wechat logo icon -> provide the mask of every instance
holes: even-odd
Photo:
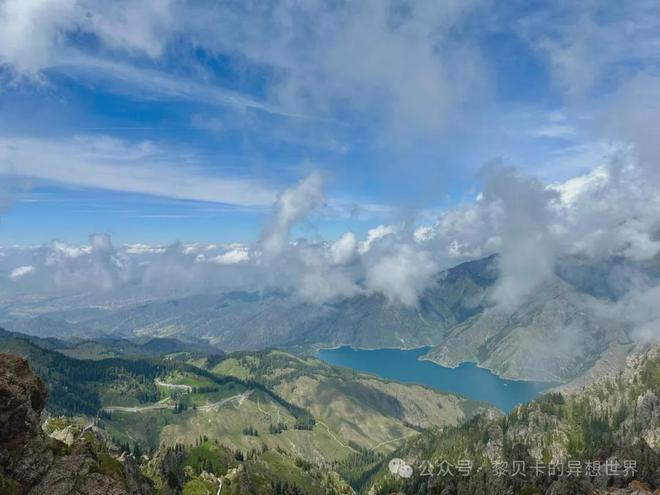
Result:
[[[411,477],[413,473],[413,468],[400,458],[394,458],[388,463],[389,471],[393,474],[406,479]]]

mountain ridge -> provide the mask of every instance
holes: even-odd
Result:
[[[628,287],[641,276],[647,281],[660,280],[660,269],[654,264],[634,265],[619,259],[593,264],[579,258],[563,260],[551,277],[537,286],[513,308],[503,309],[495,304],[491,293],[499,280],[498,255],[485,258],[465,262],[438,274],[431,285],[422,292],[417,306],[409,307],[393,304],[381,295],[363,294],[322,304],[304,301],[282,291],[238,292],[193,295],[180,299],[154,301],[67,323],[100,334],[110,334],[118,338],[176,338],[193,344],[206,341],[228,352],[273,347],[296,349],[347,346],[367,349],[433,346],[426,358],[445,366],[455,366],[465,361],[473,362],[505,378],[578,384],[619,368],[628,354],[637,348],[631,337],[631,322],[607,309],[623,294],[613,289]],[[29,326],[29,319],[21,324]]]

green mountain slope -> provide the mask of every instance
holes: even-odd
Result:
[[[71,358],[96,360],[116,357],[133,358],[144,358],[161,357],[165,355],[188,354],[213,354],[222,355],[222,351],[206,343],[182,342],[176,339],[167,338],[119,339],[106,338],[102,340],[83,340],[78,342],[55,345],[50,348]],[[42,342],[35,342],[38,346]]]
[[[453,395],[436,392],[422,387],[382,381],[370,376],[332,367],[314,358],[302,358],[279,351],[191,358],[185,363],[178,354],[175,359],[130,359],[116,358],[96,360],[75,359],[42,347],[6,331],[0,341],[0,351],[18,354],[26,358],[36,372],[43,376],[49,392],[46,408],[51,414],[83,415],[93,419],[94,426],[114,444],[108,448],[150,452],[150,460],[141,462],[142,468],[162,493],[201,493],[222,483],[226,492],[235,494],[272,493],[348,494],[354,492],[342,476],[356,484],[387,453],[424,427],[432,424],[453,425],[474,414],[491,408]],[[77,434],[82,428],[69,420],[56,418],[48,422],[49,433],[60,440]],[[219,457],[228,461],[219,464]]]
[[[189,445],[178,444],[174,446],[161,449],[143,468],[153,481],[159,494],[166,495],[181,493],[188,495],[205,495],[209,493],[220,493],[238,495],[293,495],[298,494],[321,495],[353,495],[354,491],[337,473],[328,467],[320,467],[299,457],[293,457],[280,450],[273,450],[263,447],[251,450],[245,454],[227,448],[202,436]]]
[[[74,359],[54,351],[43,349],[16,334],[5,333],[5,339],[0,341],[0,351],[21,355],[29,360],[34,370],[43,377],[50,391],[47,410],[56,414],[101,415],[103,427],[122,443],[139,444],[144,450],[163,445],[185,444],[188,439],[206,435],[233,449],[247,451],[264,445],[322,463],[334,462],[367,450],[382,454],[391,451],[406,438],[431,425],[454,425],[490,406],[418,386],[384,381],[371,376],[332,367],[312,357],[302,358],[280,351],[241,353],[227,357],[220,355],[192,358],[186,352],[148,360],[117,358],[94,360]]]
[[[116,359],[111,359],[98,362],[73,359],[51,350],[43,349],[28,340],[6,333],[3,340],[0,336],[0,352],[17,355],[27,359],[31,367],[45,382],[49,392],[48,410],[56,414],[75,414],[96,415],[102,406],[103,401],[116,399],[125,404],[134,404],[148,401],[156,397],[158,392],[152,380],[162,371],[156,364],[145,361],[135,361]]]
[[[381,455],[391,451],[406,438],[417,434],[419,429],[431,425],[454,425],[479,412],[494,409],[490,406],[418,386],[383,381],[370,376],[332,367],[314,358],[303,358],[280,351],[263,351],[256,353],[240,353],[226,357],[201,358],[188,361],[197,367],[204,367],[210,375],[223,380],[233,377],[246,387],[221,398],[212,398],[205,394],[187,393],[180,398],[195,404],[195,409],[189,408],[161,429],[161,443],[170,446],[205,435],[230,448],[244,451],[266,447],[311,460],[318,464],[332,463],[366,451]],[[198,381],[202,369],[197,369],[195,376],[170,373],[162,379],[174,385],[186,385],[201,390],[209,386]],[[132,412],[113,411],[111,420],[129,422],[136,416]],[[162,411],[148,411],[152,415],[163,415]],[[305,412],[301,417],[292,407]]]
[[[264,384],[292,402],[309,409],[319,418],[325,418],[339,430],[350,429],[352,438],[378,438],[377,432],[362,431],[345,423],[346,411],[363,411],[362,415],[376,414],[384,417],[396,419],[414,428],[424,428],[431,425],[445,426],[458,423],[479,411],[492,408],[484,403],[478,403],[453,394],[444,393],[418,385],[405,384],[379,379],[374,376],[332,366],[316,358],[307,356],[303,357],[276,350],[251,353],[236,353],[218,362],[212,360],[210,369],[215,373],[252,379]],[[208,361],[197,364],[208,366]]]
[[[73,494],[86,495],[154,495],[228,493],[239,495],[278,494],[349,495],[354,492],[335,472],[314,465],[300,458],[294,458],[280,451],[271,451],[264,447],[247,452],[233,451],[203,437],[184,444],[157,450],[151,459],[146,459],[134,448],[134,455],[128,452],[128,447],[111,440],[102,428],[103,422],[89,422],[66,418],[48,418],[41,427],[39,423],[47,394],[42,381],[31,372],[26,361],[19,357],[0,353],[0,417],[4,418],[0,426],[0,493],[11,495]]]
[[[483,405],[421,387],[380,380],[375,377],[328,365],[312,357],[298,356],[277,350],[162,360],[110,359],[92,361],[73,359],[14,336],[0,341],[0,350],[21,353],[44,375],[50,394],[47,410],[81,414],[70,395],[89,394],[85,407],[98,408],[85,419],[50,418],[45,426],[48,436],[87,449],[96,466],[117,481],[139,479],[136,469],[151,480],[143,486],[164,495],[205,493],[258,494],[351,494],[355,491],[374,494],[519,493],[589,493],[638,481],[656,489],[660,482],[660,346],[630,358],[624,372],[580,389],[579,393],[550,393],[504,417]],[[618,476],[610,475],[565,477],[549,473],[538,475],[531,471],[535,465],[599,462],[602,466],[634,459],[637,472]],[[414,468],[410,479],[389,473],[388,463],[395,456]],[[447,461],[454,469],[451,476],[422,476],[425,461],[436,467]],[[524,476],[498,476],[495,467],[512,467],[525,461]],[[48,439],[61,462],[73,462],[68,448]],[[457,466],[469,460],[469,476],[455,476]],[[137,461],[131,461],[126,450],[137,452]],[[94,435],[85,439],[89,427]]]

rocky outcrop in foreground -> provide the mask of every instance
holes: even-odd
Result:
[[[150,482],[140,474],[134,459],[130,456],[125,456],[120,460],[111,455],[102,437],[92,428],[86,429],[66,443],[45,434],[40,427],[40,417],[48,395],[43,382],[30,369],[26,359],[0,353],[0,493],[12,495],[150,495],[153,491]]]

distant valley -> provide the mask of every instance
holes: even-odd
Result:
[[[0,475],[0,489],[7,493],[54,493],[70,483],[101,483],[124,495],[229,493],[235,495],[325,495],[416,493],[427,483],[443,487],[459,486],[505,494],[513,488],[536,494],[542,490],[571,490],[578,481],[588,487],[645,486],[658,486],[660,350],[657,346],[631,359],[622,373],[611,379],[602,379],[576,394],[548,393],[504,416],[490,405],[417,385],[390,381],[327,364],[315,358],[274,350],[211,354],[173,339],[153,339],[142,343],[129,341],[77,343],[31,337],[4,331],[0,332],[0,393],[9,399],[0,408],[0,414],[14,418],[25,413],[27,417],[2,433],[12,440],[0,446],[0,457],[6,465]],[[636,459],[636,473],[595,479],[551,477],[495,478],[490,474],[492,465],[503,461],[532,462],[602,459]],[[486,474],[454,479],[420,477],[421,465],[426,459],[435,464],[446,458],[455,466],[463,458]],[[395,476],[387,469],[391,458],[400,458],[416,468],[410,479]],[[87,355],[77,355],[70,351],[82,345]],[[27,365],[43,379],[45,387],[27,370]],[[41,424],[35,423],[43,407],[47,412]]]
[[[653,280],[660,278],[660,262],[631,267],[616,259],[595,266],[579,260],[568,260],[558,267],[553,278],[541,283],[513,309],[500,308],[492,302],[491,294],[498,281],[498,257],[491,257],[464,263],[437,275],[435,281],[422,294],[415,308],[391,303],[381,295],[362,295],[321,305],[303,301],[281,291],[243,292],[192,295],[184,298],[160,300],[112,309],[97,309],[87,312],[71,308],[42,312],[33,317],[7,320],[4,324],[6,328],[41,337],[114,338],[174,338],[196,344],[209,343],[221,351],[258,350],[270,347],[297,349],[346,345],[362,348],[433,346],[426,357],[448,367],[467,361],[476,363],[505,378],[551,382],[573,382],[577,385],[621,368],[626,356],[638,346],[631,336],[631,323],[624,315],[606,310],[626,294],[626,290],[620,279],[620,272],[639,273]]]
[[[218,479],[209,480],[200,475],[205,471],[228,476],[223,483],[233,485],[239,494],[276,493],[278,483],[289,484],[310,493],[353,493],[348,483],[356,485],[389,454],[421,430],[431,427],[457,425],[479,413],[500,414],[492,405],[417,385],[399,383],[331,366],[313,357],[301,357],[278,350],[233,353],[229,355],[205,352],[193,346],[170,339],[153,339],[141,344],[130,341],[69,343],[55,339],[43,339],[0,331],[0,358],[7,354],[24,357],[34,372],[43,378],[48,394],[45,408],[55,419],[44,424],[46,431],[59,442],[75,446],[86,430],[102,440],[82,439],[96,444],[106,444],[115,457],[124,452],[148,452],[150,461],[141,465],[160,493],[180,493],[167,487],[190,488],[201,482],[217,487]],[[254,488],[239,489],[241,468],[250,486],[267,473],[269,479],[262,491]],[[204,457],[200,462],[176,457],[183,451]],[[337,492],[326,491],[326,484],[338,483]],[[193,465],[196,475],[183,471],[186,464]],[[231,475],[225,472],[232,467],[240,470]],[[55,444],[60,451],[69,452],[66,447]],[[18,472],[16,482],[26,483]],[[104,447],[93,456],[103,457]],[[256,465],[242,462],[261,459]],[[215,465],[223,458],[230,464]],[[0,475],[0,489],[6,480]],[[335,480],[326,479],[328,470]]]

